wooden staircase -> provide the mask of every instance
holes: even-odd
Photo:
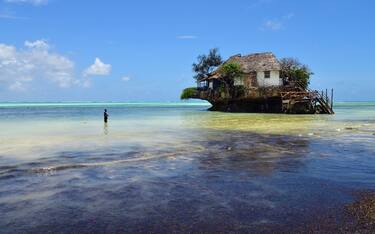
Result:
[[[331,100],[328,96],[328,91],[327,89],[324,96],[323,90],[321,94],[317,91],[314,91],[307,88],[306,89],[299,83],[295,83],[292,89],[286,91],[281,93],[282,103],[282,111],[286,113],[298,113],[297,106],[302,106],[310,112],[312,113],[329,114],[334,114],[333,107],[333,89],[331,92]]]
[[[320,94],[318,91],[314,91],[316,92],[316,97],[314,101],[317,103],[314,105],[319,105],[323,111],[323,113],[330,114],[334,114],[333,107],[333,101],[331,97],[331,100],[330,100],[327,94],[328,93],[326,90],[326,94],[324,97],[324,93]]]

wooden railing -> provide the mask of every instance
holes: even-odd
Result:
[[[314,93],[316,97],[315,99],[328,114],[334,114],[333,107],[333,89],[331,89],[331,98],[328,97],[328,89],[325,90],[325,94],[324,91],[321,91],[321,93],[315,90],[312,90],[307,87],[305,88],[303,84],[297,81],[295,81],[295,83],[300,89],[305,90],[310,93]]]

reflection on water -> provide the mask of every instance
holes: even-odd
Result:
[[[106,121],[104,124],[104,135],[108,135],[108,124]]]
[[[360,108],[344,106],[336,109],[336,116],[299,116],[215,113],[204,111],[206,107],[194,106],[119,106],[108,108],[111,115],[111,126],[102,122],[102,107],[22,107],[0,109],[1,131],[0,136],[0,228],[4,233],[25,232],[149,232],[240,232],[286,232],[294,230],[310,220],[312,215],[340,209],[341,205],[351,200],[351,191],[359,189],[375,189],[375,105]],[[353,109],[363,114],[353,113]]]

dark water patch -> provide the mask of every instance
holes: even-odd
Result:
[[[96,152],[63,152],[52,157],[34,161],[36,164],[24,164],[3,169],[8,170],[21,169],[22,176],[0,180],[0,226],[3,232],[56,232],[60,233],[125,232],[159,233],[164,232],[267,232],[280,233],[305,231],[327,213],[335,219],[340,219],[343,207],[353,200],[352,191],[359,188],[370,188],[373,175],[375,149],[366,147],[360,142],[341,142],[334,139],[323,139],[261,134],[235,131],[190,130],[180,136],[181,140],[167,146],[144,147],[132,148],[124,144],[114,149],[103,148]],[[52,170],[52,176],[37,176],[43,173],[48,174]],[[324,231],[334,230],[327,227],[319,227]]]
[[[90,155],[89,152],[84,152],[68,151],[64,151],[57,154],[59,155],[56,157],[67,159],[73,159],[85,157],[85,156]],[[47,159],[49,159],[48,157]]]
[[[6,172],[10,170],[16,169],[18,167],[16,166],[12,166],[8,165],[10,166],[0,166],[0,174],[4,172]]]
[[[215,136],[216,141],[195,141],[196,144],[200,144],[204,148],[197,160],[200,162],[200,168],[207,170],[213,168],[217,169],[222,166],[224,170],[234,171],[243,170],[253,173],[255,175],[270,175],[275,172],[280,171],[285,171],[294,172],[304,167],[304,162],[306,155],[310,148],[310,139],[306,139],[286,136],[270,135],[262,135],[251,133],[240,133],[221,132],[220,137]]]
[[[8,173],[6,174],[0,175],[0,180],[7,180],[15,178],[19,176],[19,175]]]
[[[4,170],[0,171],[0,180],[6,180],[10,179],[17,178],[26,174],[27,172],[27,170],[22,168],[20,168],[16,166],[9,166],[9,169]]]

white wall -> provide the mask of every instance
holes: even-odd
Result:
[[[271,71],[270,76],[270,78],[264,78],[264,71],[258,71],[257,74],[257,80],[259,87],[265,87],[276,86],[280,86],[282,85],[282,81],[280,78],[280,76],[279,71]]]
[[[234,79],[234,85],[237,86],[244,85],[244,81],[242,77],[238,77]]]

